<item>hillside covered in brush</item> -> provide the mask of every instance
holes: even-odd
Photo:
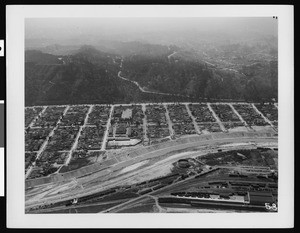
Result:
[[[230,99],[239,100],[266,101],[277,97],[277,62],[271,61],[259,61],[250,65],[241,65],[238,71],[234,72],[228,69],[222,69],[209,66],[205,62],[200,59],[191,59],[191,57],[186,57],[181,54],[184,54],[180,52],[171,57],[163,56],[157,56],[157,57],[141,55],[134,55],[124,58],[122,73],[126,77],[137,82],[146,89],[173,94],[187,95],[197,99],[205,98],[206,99]]]
[[[137,42],[130,43],[102,44],[103,50],[99,50],[94,47],[86,45],[78,48],[70,54],[56,55],[35,50],[25,50],[25,105],[59,104],[106,103],[149,102],[172,101],[200,101],[230,99],[234,100],[267,101],[273,98],[277,98],[277,61],[257,60],[248,64],[239,66],[235,72],[209,65],[202,57],[193,52],[183,50],[175,46],[150,45]],[[138,83],[140,87],[132,82],[121,79],[118,75],[119,70],[124,78]],[[146,91],[150,91],[161,94],[154,94]]]
[[[62,58],[63,64],[57,64],[50,62],[47,64],[38,61],[32,62],[33,58],[25,64],[25,84],[26,94],[25,99],[26,105],[43,104],[65,104],[97,102],[108,103],[120,100],[125,99],[125,94],[124,87],[127,84],[120,85],[120,81],[117,77],[118,67],[113,62],[109,55],[97,51],[92,48],[84,47],[75,55]],[[44,57],[48,57],[48,54],[43,54]]]

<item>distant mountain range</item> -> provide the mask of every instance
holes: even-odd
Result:
[[[126,42],[116,41],[100,40],[94,45],[87,45],[83,44],[71,45],[65,45],[55,44],[44,46],[26,46],[26,51],[31,50],[38,50],[42,52],[60,56],[65,55],[73,55],[79,52],[81,48],[87,46],[91,46],[96,49],[100,51],[112,54],[126,56],[133,54],[137,54],[154,55],[162,54],[168,52],[168,46],[151,44],[148,44],[137,41]]]
[[[268,61],[264,60],[259,60],[255,63],[240,66],[237,73],[224,70],[209,66],[198,54],[192,51],[187,51],[176,46],[168,46],[147,44],[139,42],[107,42],[95,47],[87,45],[77,46],[68,46],[56,45],[25,51],[25,105],[58,104],[136,102],[193,100],[198,101],[210,99],[229,99],[259,101],[277,98],[277,60]],[[119,70],[128,79],[137,82],[146,89],[157,92],[182,95],[181,97],[144,93],[132,82],[120,79],[118,75]],[[119,66],[123,57],[122,67]]]

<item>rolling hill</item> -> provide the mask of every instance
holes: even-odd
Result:
[[[73,51],[73,55],[55,55],[36,50],[25,50],[25,106],[32,105],[99,103],[156,102],[167,101],[189,101],[222,100],[222,99],[266,101],[277,97],[277,62],[259,60],[248,65],[240,66],[238,73],[209,66],[192,52],[185,51],[175,46],[167,46],[143,44],[139,42],[117,43],[112,43],[110,49],[107,44],[103,45],[103,52],[89,45],[84,45]],[[120,79],[117,74],[120,70],[125,78],[136,82],[146,90],[175,95],[152,94],[141,91],[138,86],[132,82]],[[124,59],[120,68],[122,58]],[[173,96],[178,94],[182,96]]]

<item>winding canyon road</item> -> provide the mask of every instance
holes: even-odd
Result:
[[[121,75],[121,70],[118,72],[118,77],[126,81],[128,81],[134,84],[138,87],[141,92],[146,93],[155,94],[171,96],[190,97],[189,96],[177,94],[173,94],[167,93],[158,92],[148,91],[143,88],[143,86],[142,88],[138,82],[128,79],[122,76]],[[178,52],[174,52],[168,56],[168,59],[171,59],[169,58],[177,53]],[[120,64],[120,70],[121,68],[122,70],[123,64],[123,57]]]
[[[176,52],[175,50],[172,54],[168,55],[168,59],[170,63],[170,58],[176,54],[178,53]]]
[[[145,90],[138,82],[128,79],[122,76],[121,75],[121,69],[117,76],[121,79],[132,83],[138,87],[141,92],[145,93],[161,95],[170,96],[175,96],[189,98],[192,96],[187,95],[173,94],[169,93],[157,92]],[[235,101],[232,99],[218,99],[210,98],[210,100],[223,101]],[[168,56],[168,60],[169,59],[178,52],[174,52]],[[123,57],[120,64],[120,70],[123,66]],[[209,99],[207,98],[201,98],[205,101],[207,101]],[[237,101],[242,101],[240,100],[239,100]]]
[[[118,72],[118,77],[126,81],[128,81],[134,84],[138,87],[140,91],[144,93],[157,94],[162,95],[173,96],[188,97],[190,96],[187,96],[178,94],[174,94],[166,93],[158,92],[148,91],[146,90],[142,87],[141,87],[139,83],[135,81],[133,81],[122,76],[121,75],[121,71]]]

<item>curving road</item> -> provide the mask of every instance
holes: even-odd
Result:
[[[188,97],[190,97],[186,95],[174,94],[159,92],[149,91],[145,90],[138,82],[125,78],[126,77],[121,76],[121,70],[118,72],[118,77],[122,79],[123,80],[128,81],[134,84],[138,87],[140,91],[144,93],[155,94],[165,95],[172,96]],[[168,59],[171,59],[169,58],[177,53],[178,52],[174,52],[168,56]],[[123,57],[120,64],[120,70],[121,68],[122,70],[123,64]]]
[[[138,82],[131,80],[121,76],[121,71],[118,72],[118,77],[126,81],[128,81],[134,84],[138,87],[141,92],[153,94],[158,94],[162,95],[175,96],[186,97],[190,97],[188,96],[177,94],[173,94],[160,92],[148,91],[143,88],[143,86],[142,88]]]
[[[173,94],[160,92],[148,91],[143,88],[138,82],[128,79],[122,76],[121,75],[121,70],[118,72],[118,77],[122,79],[123,80],[130,82],[134,84],[138,87],[140,91],[144,93],[155,94],[170,96],[186,97],[190,98],[190,96],[188,95]],[[225,99],[220,99],[210,98],[210,100],[223,101],[240,101],[242,100]],[[174,52],[168,56],[168,59],[172,56],[176,54],[178,52]],[[123,66],[123,60],[122,58],[120,65],[120,70]],[[207,98],[201,98],[206,101],[209,99]]]
[[[168,55],[168,59],[170,63],[170,58],[176,54],[178,53],[176,52],[175,50],[172,54]]]

